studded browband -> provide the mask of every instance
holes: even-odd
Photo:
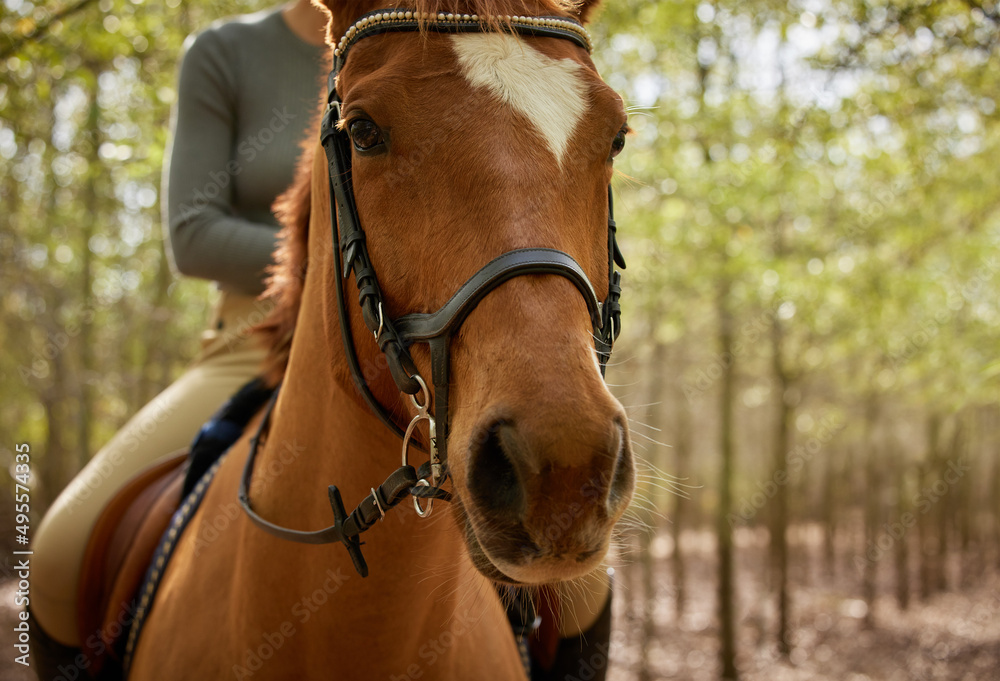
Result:
[[[333,51],[334,60],[332,73],[338,73],[346,60],[349,49],[363,38],[389,32],[411,32],[423,30],[448,33],[483,32],[486,26],[488,31],[492,25],[519,35],[552,37],[570,40],[591,53],[591,41],[589,33],[581,24],[571,19],[556,17],[534,17],[511,15],[481,17],[475,14],[413,12],[408,10],[387,10],[383,9],[364,15],[352,24],[338,42]]]
[[[352,184],[351,141],[347,131],[340,126],[341,102],[335,83],[351,47],[361,39],[385,33],[426,31],[448,33],[505,31],[520,35],[566,39],[590,52],[590,36],[580,23],[568,18],[508,16],[488,17],[465,14],[430,14],[399,10],[378,10],[356,20],[336,45],[329,83],[328,107],[321,123],[320,138],[329,162],[330,193],[335,209],[331,211],[333,237],[339,252],[333,259],[341,334],[352,379],[364,400],[385,425],[403,439],[402,465],[347,515],[337,486],[330,485],[328,493],[336,524],[320,531],[302,532],[276,525],[255,514],[249,502],[250,482],[258,446],[268,426],[277,391],[253,439],[240,487],[239,502],[252,521],[267,532],[291,541],[315,544],[343,542],[359,574],[367,576],[367,565],[361,553],[359,535],[407,496],[412,496],[418,515],[428,516],[434,499],[448,500],[451,495],[440,487],[447,477],[449,366],[449,342],[474,307],[490,292],[513,277],[530,274],[555,274],[569,279],[584,296],[591,318],[602,375],[620,329],[620,274],[614,266],[626,267],[617,243],[610,185],[608,189],[609,290],[604,302],[599,301],[585,273],[572,257],[560,251],[544,248],[519,249],[502,254],[479,270],[435,313],[406,315],[394,320],[387,313],[356,206]],[[357,355],[345,302],[344,279],[353,272],[363,319],[383,354],[390,374],[401,392],[408,395],[418,412],[405,430],[372,393]],[[429,460],[418,470],[408,464],[407,453],[416,424],[426,419],[429,427]],[[407,349],[415,341],[429,344],[435,405],[431,414],[431,395]],[[427,509],[420,506],[419,499],[427,499]]]

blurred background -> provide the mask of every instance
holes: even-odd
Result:
[[[826,0],[715,2],[617,0],[609,2],[592,29],[600,72],[627,100],[633,134],[616,164],[616,215],[625,256],[624,331],[607,377],[630,413],[633,441],[644,463],[640,496],[616,550],[616,630],[611,651],[611,679],[1000,680],[1000,183],[1000,10],[995,3]],[[1,0],[0,28],[0,465],[13,471],[13,444],[31,444],[34,524],[57,492],[126,419],[172,380],[194,356],[214,295],[208,284],[174,277],[165,258],[159,207],[160,171],[182,40],[216,18],[263,9],[273,3],[229,0]],[[14,532],[12,482],[0,487],[0,550],[8,562]]]

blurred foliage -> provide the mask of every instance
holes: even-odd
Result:
[[[733,359],[739,379],[738,454],[742,461],[736,496],[751,492],[770,465],[767,424],[777,400],[788,399],[796,409],[797,437],[804,440],[824,417],[835,417],[846,426],[841,441],[863,438],[861,415],[872,399],[892,415],[881,428],[919,463],[926,452],[924,421],[934,415],[956,419],[997,401],[997,339],[1000,326],[1000,169],[995,161],[1000,146],[999,69],[1000,25],[996,4],[972,2],[795,2],[609,2],[596,29],[599,64],[608,81],[626,96],[634,133],[618,164],[622,231],[627,259],[623,344],[634,359],[616,375],[679,384],[682,400],[660,404],[660,411],[691,408],[699,423],[697,483],[711,485],[716,438],[711,434],[720,363],[715,337],[717,282],[731,280],[737,344]],[[772,321],[783,331],[781,354],[794,386],[787,396],[774,394]],[[651,373],[644,365],[656,345],[667,346],[673,363]],[[643,407],[650,423],[668,431],[658,438],[673,443],[669,415]],[[1000,470],[992,456],[977,462],[986,478]],[[660,452],[660,467],[673,468],[666,452]],[[698,495],[704,508],[712,505],[712,493]]]
[[[945,553],[958,547],[964,559],[963,580],[983,572],[985,546],[1000,565],[1000,463],[997,338],[1000,333],[1000,17],[996,3],[976,0],[749,0],[609,0],[591,28],[599,71],[627,100],[633,134],[616,164],[617,221],[626,259],[623,331],[608,377],[631,415],[632,441],[653,472],[641,472],[639,524],[657,532],[661,513],[672,517],[670,546],[679,547],[682,529],[710,527],[713,515],[783,533],[789,525],[821,521],[825,567],[856,566],[907,509],[918,512],[917,531],[893,545],[897,598],[904,608],[912,561],[923,598],[946,587]],[[36,473],[33,511],[38,512],[127,418],[177,376],[194,354],[215,293],[208,282],[175,279],[165,256],[160,214],[160,175],[183,38],[215,19],[265,8],[267,3],[248,0],[0,0],[0,465],[11,465],[14,443],[30,442]],[[645,586],[633,591],[653,604],[652,535],[639,538]],[[683,552],[673,548],[673,590],[678,616],[685,611]],[[931,499],[927,493],[959,459],[973,472]],[[722,432],[735,443],[735,476],[719,478]],[[870,606],[874,601],[875,561],[856,574]],[[719,327],[726,314],[734,332],[728,354],[721,350]],[[788,566],[787,546],[771,541],[771,564]],[[732,396],[721,389],[726,366],[736,370]],[[788,572],[782,568],[768,588],[785,591]],[[651,633],[651,607],[642,608],[646,641]],[[731,423],[721,402],[735,406]],[[719,523],[720,546],[730,532]]]
[[[734,360],[739,376],[741,480],[747,490],[766,465],[762,426],[779,398],[795,404],[798,438],[828,417],[852,425],[872,398],[897,409],[915,424],[932,414],[947,417],[996,401],[1000,247],[1000,134],[997,6],[975,0],[935,2],[824,0],[721,2],[619,0],[607,3],[593,28],[598,67],[630,105],[631,140],[618,162],[619,222],[627,258],[623,354],[634,359],[612,369],[611,377],[646,376],[676,391],[649,418],[666,428],[669,409],[690,409],[703,433],[712,426],[718,364]],[[101,0],[36,4],[27,0],[4,0],[0,7],[0,347],[0,450],[22,440],[33,443],[49,497],[126,419],[176,375],[193,355],[214,293],[206,282],[175,279],[167,268],[161,232],[159,182],[180,47],[186,35],[217,18],[264,8],[262,1]],[[727,280],[736,326],[734,358],[719,357],[714,345],[718,281]],[[786,396],[774,393],[771,334],[775,317],[784,335],[780,350],[794,387]],[[704,482],[715,465],[712,456],[700,456],[694,482]],[[901,434],[916,459],[923,455],[916,427]],[[667,364],[647,367],[656,347],[667,348]],[[696,438],[695,451],[712,454],[714,438]],[[706,489],[699,503],[709,509],[714,495]]]
[[[175,279],[167,267],[160,216],[160,177],[171,107],[175,98],[177,60],[184,37],[216,18],[263,9],[268,3],[111,0],[38,4],[25,0],[5,0],[0,7],[0,226],[0,347],[0,391],[4,397],[0,418],[0,449],[8,456],[14,442],[30,442],[41,477],[40,500],[49,500],[128,417],[174,378],[195,353],[214,293],[208,282]]]

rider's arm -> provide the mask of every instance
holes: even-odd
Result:
[[[223,288],[251,294],[262,292],[264,271],[271,262],[276,240],[275,226],[258,224],[234,214],[233,206],[234,177],[239,168],[234,157],[238,105],[236,76],[224,42],[217,32],[209,30],[188,41],[181,63],[177,102],[173,124],[173,141],[165,163],[163,192],[171,255],[176,270],[185,275],[218,281]]]

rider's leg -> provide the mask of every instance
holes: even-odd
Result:
[[[183,375],[136,414],[92,459],[55,501],[42,521],[33,539],[31,612],[36,621],[55,641],[68,645],[80,646],[76,623],[77,579],[90,530],[107,501],[126,481],[153,462],[189,445],[203,423],[241,386],[257,374],[265,353],[255,337],[239,330],[261,319],[251,299],[234,300],[230,295],[223,304],[218,316],[222,322],[206,340],[204,353]]]

